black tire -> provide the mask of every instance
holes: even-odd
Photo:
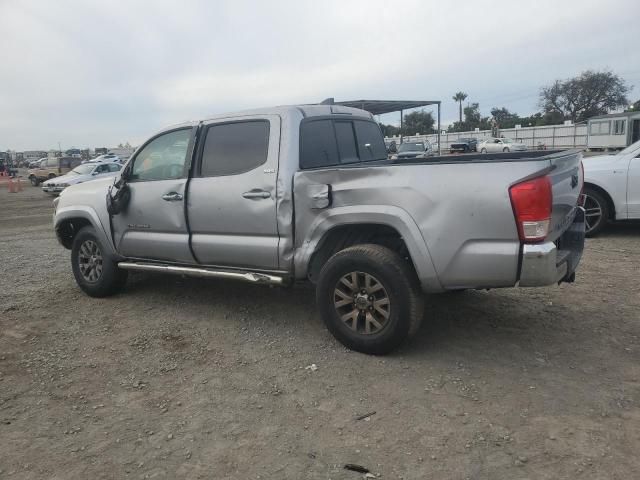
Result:
[[[480,153],[484,154],[488,153],[487,152],[486,148],[482,148]]]
[[[51,173],[48,176],[48,178],[49,180],[55,178],[56,176],[55,174]]]
[[[610,217],[610,213],[608,201],[602,193],[590,187],[585,187],[584,192],[584,201],[586,228],[586,232],[585,233],[587,237],[593,237],[600,233],[605,227]],[[599,217],[595,214],[597,213],[596,209],[599,209],[600,213]]]
[[[316,290],[316,300],[324,323],[337,340],[349,348],[364,353],[378,355],[389,353],[401,345],[409,336],[417,331],[421,323],[424,311],[423,296],[415,273],[411,265],[404,259],[388,248],[372,244],[364,244],[347,248],[333,255],[322,268]],[[338,289],[345,289],[350,298],[349,288],[346,283],[341,283],[343,278],[351,278],[352,286],[355,282],[359,294],[358,279],[366,279],[366,275],[376,280],[369,292],[362,295],[377,304],[380,292],[378,284],[382,286],[383,296],[388,299],[385,319],[378,323],[382,310],[371,305],[360,310],[356,305],[355,297],[342,307],[338,307],[341,298],[347,298]],[[340,318],[348,316],[353,311],[356,317],[351,317],[350,324]],[[375,332],[367,332],[373,323],[381,325]],[[370,321],[371,315],[377,315],[377,322]],[[345,314],[339,313],[339,308],[347,309]],[[365,297],[358,300],[367,301]],[[354,272],[357,278],[351,277]]]
[[[40,183],[36,176],[31,176],[29,179],[31,183],[32,186],[37,187]]]
[[[506,148],[503,148],[503,152],[506,153],[510,152],[510,149],[508,147],[504,147]]]
[[[74,238],[71,254],[72,269],[77,284],[86,294],[92,297],[105,297],[115,294],[123,288],[127,280],[128,272],[118,268],[116,263],[109,258],[107,250],[90,225],[81,229]],[[92,251],[93,262],[91,266],[83,260],[84,268],[80,267],[81,257],[85,258],[87,250],[91,251],[93,244],[97,249]],[[94,259],[100,256],[100,263]],[[92,273],[95,278],[90,278]],[[96,251],[98,255],[93,255]],[[100,269],[98,274],[98,264]]]

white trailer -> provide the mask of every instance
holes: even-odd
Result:
[[[640,111],[604,115],[593,117],[588,120],[588,129],[587,148],[595,150],[613,150],[622,149],[635,142],[640,140]]]

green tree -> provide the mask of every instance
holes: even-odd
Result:
[[[480,112],[478,103],[472,103],[472,104],[464,108],[464,120],[461,122],[454,122],[454,124],[449,127],[449,131],[454,132],[472,131],[476,128],[483,130],[488,130],[491,128],[490,117],[482,117]]]
[[[462,123],[462,119],[463,113],[462,103],[468,96],[467,94],[461,91],[459,91],[451,98],[455,101],[459,103],[459,122]]]
[[[584,121],[593,116],[607,113],[618,108],[629,104],[626,94],[631,90],[623,79],[611,71],[598,71],[586,70],[576,77],[564,80],[556,80],[552,85],[542,88],[540,92],[539,104],[543,114],[560,113],[564,119],[569,119],[575,122]]]
[[[491,116],[496,122],[499,128],[514,128],[516,124],[521,124],[521,118],[515,113],[510,112],[507,108],[503,107],[499,108],[495,107],[491,109]]]
[[[393,125],[384,124],[380,123],[382,124],[379,124],[382,132],[385,137],[389,137],[398,135],[400,132],[400,128]]]
[[[427,112],[423,110],[415,111],[404,116],[402,132],[403,135],[415,135],[416,133],[425,134],[433,133],[433,129],[435,122],[432,112]]]

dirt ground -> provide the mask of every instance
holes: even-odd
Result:
[[[51,226],[51,198],[30,186],[23,193],[11,194],[0,187],[0,478],[32,479],[141,478],[266,479],[361,479],[365,475],[342,468],[348,463],[366,466],[376,477],[399,479],[638,479],[640,462],[640,225],[619,225],[589,242],[575,284],[541,289],[517,289],[432,296],[427,301],[426,321],[415,339],[394,355],[378,358],[348,351],[330,336],[317,316],[312,288],[279,289],[236,283],[137,274],[131,277],[126,292],[108,299],[89,299],[74,285],[67,251],[57,244]]]

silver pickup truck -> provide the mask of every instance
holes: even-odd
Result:
[[[55,201],[54,227],[60,243],[69,250],[76,283],[89,295],[99,297],[113,294],[123,288],[129,271],[161,272],[280,285],[306,280],[316,283],[317,303],[326,326],[344,345],[359,351],[381,355],[394,349],[419,326],[423,315],[423,293],[519,286],[533,287],[573,281],[584,243],[584,211],[578,204],[583,181],[580,151],[537,151],[516,153],[388,160],[381,130],[367,111],[334,105],[303,105],[271,108],[223,115],[168,128],[154,135],[135,152],[119,177],[70,186]]]

